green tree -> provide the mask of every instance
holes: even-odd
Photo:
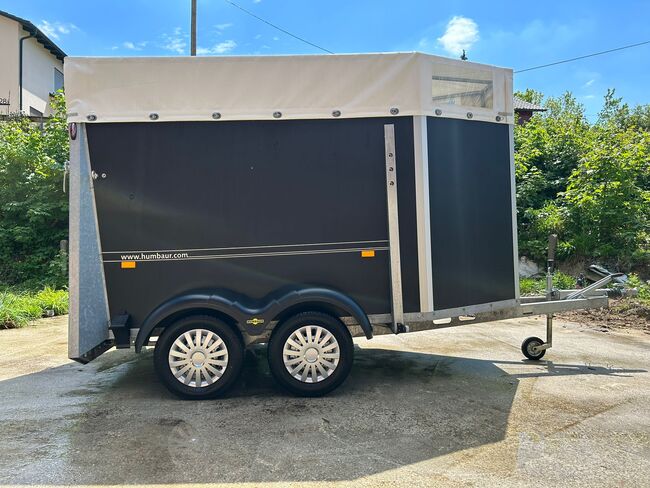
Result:
[[[602,126],[612,126],[621,129],[635,128],[646,131],[650,131],[650,105],[639,105],[632,108],[620,98],[615,97],[615,90],[609,88],[605,97],[603,107],[599,114],[597,125]]]
[[[577,253],[583,256],[591,256],[611,262],[623,269],[650,261],[650,189],[647,184],[650,173],[650,133],[638,130],[633,126],[623,129],[612,123],[592,128],[592,137],[580,163],[570,176],[567,190],[562,196],[562,202],[567,208],[570,222],[568,227]]]
[[[52,98],[53,116],[45,121],[42,129],[25,117],[18,117],[0,124],[0,283],[63,286],[67,282],[65,260],[59,249],[59,242],[67,237],[68,208],[66,196],[62,189],[64,165],[68,158],[69,150],[65,114],[65,101],[62,93],[57,93]]]
[[[532,90],[516,93],[521,98],[536,104],[543,104],[547,112],[536,114],[527,124],[515,126],[515,164],[516,168],[518,217],[521,253],[542,261],[549,232],[563,233],[565,211],[555,203],[559,194],[565,191],[572,171],[577,167],[585,149],[589,128],[589,124],[584,114],[584,108],[569,92],[558,98],[550,98],[544,101],[541,93]],[[571,245],[564,240],[559,250],[561,256],[571,252]]]
[[[532,118],[530,122],[515,129],[515,155],[520,248],[523,253],[539,261],[543,260],[548,233],[557,233],[561,236],[560,257],[577,256],[592,259],[623,269],[650,263],[650,194],[649,105],[631,108],[615,95],[614,90],[608,90],[604,100],[604,105],[596,123],[590,124],[584,116],[584,108],[568,93],[561,97],[547,99],[544,103],[542,93],[526,90],[520,97],[537,104],[543,103],[547,111]]]

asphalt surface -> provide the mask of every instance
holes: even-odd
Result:
[[[357,341],[354,369],[348,381],[332,395],[318,399],[294,398],[279,390],[270,376],[263,347],[248,352],[244,372],[235,390],[225,399],[197,402],[180,401],[166,391],[153,373],[151,352],[111,351],[85,367],[66,359],[66,317],[45,320],[38,326],[0,332],[0,484],[22,486],[140,485],[309,486],[386,486],[405,487],[462,486],[537,487],[650,486],[650,335],[639,331],[605,333],[567,322],[556,322],[555,346],[539,364],[523,361],[518,347],[526,336],[544,334],[543,320],[515,320]]]

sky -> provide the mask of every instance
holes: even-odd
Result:
[[[650,1],[640,0],[513,1],[393,0],[232,0],[243,8],[322,48],[337,53],[416,51],[457,58],[464,48],[470,61],[522,69],[639,42],[650,40]],[[32,21],[70,56],[176,56],[189,54],[190,0],[0,0],[0,9]],[[553,97],[569,91],[585,106],[587,115],[593,119],[600,109],[607,88],[612,88],[631,105],[650,103],[650,44],[635,48],[515,75],[515,90],[533,88]],[[235,55],[318,54],[323,52],[282,32],[243,12],[225,0],[198,0],[197,41],[199,55]]]

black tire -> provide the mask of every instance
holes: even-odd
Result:
[[[546,350],[542,350],[541,352],[535,353],[531,350],[531,347],[540,346],[544,344],[543,340],[537,337],[529,337],[522,343],[521,350],[525,357],[531,360],[540,360],[545,354]]]
[[[349,374],[353,363],[354,347],[350,333],[344,324],[337,318],[320,312],[304,312],[291,317],[277,326],[273,333],[268,346],[268,359],[271,372],[278,383],[288,391],[298,396],[315,397],[327,394],[342,384]],[[304,382],[290,374],[284,362],[284,347],[288,340],[294,333],[307,326],[313,326],[322,328],[331,333],[338,344],[338,362],[326,378],[312,382]],[[330,339],[329,344],[322,347],[327,350],[335,342]],[[322,354],[324,358],[329,352],[319,352],[318,363]],[[316,365],[314,365],[314,373],[320,378],[321,374],[316,371]]]
[[[166,328],[157,341],[154,353],[154,363],[155,369],[160,379],[171,392],[184,399],[207,399],[222,395],[230,388],[241,372],[244,354],[244,346],[238,334],[226,323],[214,317],[208,316],[191,316],[179,320]],[[221,376],[212,383],[205,386],[189,386],[175,376],[171,369],[170,360],[170,351],[175,341],[188,332],[200,329],[210,331],[218,336],[224,342],[227,353],[227,363],[221,371]],[[206,344],[203,350],[211,348],[211,344]],[[208,379],[200,376],[202,383]],[[200,349],[202,341],[198,339]],[[180,377],[187,378],[187,374]]]

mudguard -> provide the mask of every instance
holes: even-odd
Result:
[[[200,290],[177,296],[160,305],[147,316],[139,330],[135,343],[135,348],[138,353],[146,343],[154,329],[167,319],[179,313],[193,310],[206,309],[216,311],[231,318],[242,333],[252,336],[259,335],[266,331],[272,321],[282,316],[283,312],[298,308],[302,305],[313,304],[315,308],[324,305],[328,308],[342,311],[347,315],[353,317],[360,326],[368,339],[372,339],[372,326],[362,308],[350,297],[338,291],[326,288],[313,287],[277,291],[261,300],[254,300],[227,290]]]

